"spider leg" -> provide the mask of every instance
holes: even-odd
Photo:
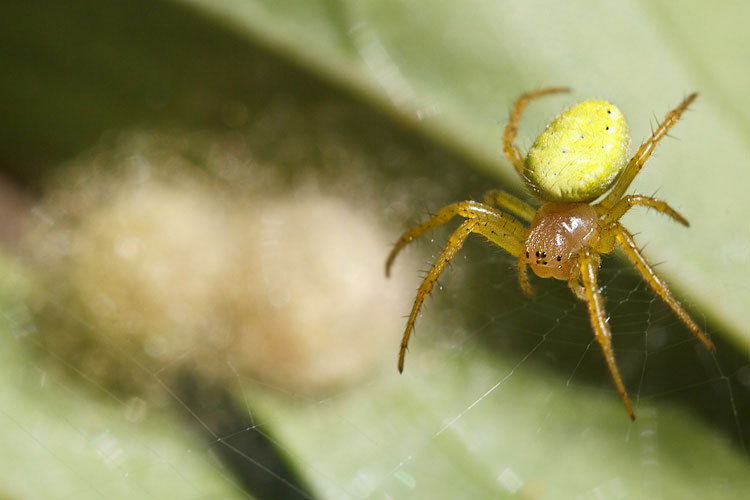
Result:
[[[568,287],[574,294],[579,299],[585,302],[588,300],[585,289],[580,283],[580,264],[576,263],[572,269],[570,276],[568,280]]]
[[[523,220],[530,223],[534,217],[536,210],[532,207],[516,197],[506,192],[499,190],[491,190],[484,194],[484,204],[489,205],[496,205],[513,213],[520,217]]]
[[[528,273],[527,265],[525,261],[519,258],[517,264],[519,272],[519,284],[523,292],[528,296],[534,295],[534,290],[530,283]]]
[[[528,104],[533,100],[543,96],[559,93],[565,93],[571,90],[567,87],[553,87],[522,94],[515,102],[512,108],[509,121],[505,129],[503,140],[503,148],[505,155],[521,176],[525,178],[523,171],[524,169],[524,161],[519,149],[514,142],[517,135],[519,123],[523,112]]]
[[[646,206],[668,215],[685,226],[689,226],[689,222],[675,210],[665,202],[645,195],[637,194],[623,196],[610,210],[599,206],[595,207],[599,215],[605,215],[600,224],[605,227],[612,223],[619,221],[622,216],[629,210],[635,206]]]
[[[404,233],[395,244],[386,261],[385,270],[386,276],[390,276],[390,269],[396,257],[402,248],[424,233],[445,223],[457,215],[469,218],[478,218],[484,220],[492,220],[498,234],[493,237],[497,240],[502,240],[503,244],[495,242],[515,256],[519,256],[520,242],[525,240],[529,231],[517,220],[511,216],[486,205],[472,201],[464,201],[449,205],[443,208],[428,220]]]
[[[675,299],[669,290],[667,284],[658,276],[637,247],[632,235],[621,225],[618,222],[615,227],[616,231],[616,239],[625,252],[627,256],[633,263],[646,281],[651,287],[673,311],[700,341],[705,345],[708,350],[713,350],[713,345],[695,322],[683,308],[679,302]]]
[[[403,372],[404,362],[409,339],[420,308],[425,299],[429,294],[438,278],[448,263],[457,253],[467,238],[480,222],[476,219],[466,219],[450,237],[444,249],[427,274],[419,288],[402,339],[399,355],[398,366],[399,372]]]
[[[640,170],[651,155],[656,145],[679,120],[682,114],[687,108],[697,97],[697,93],[693,93],[683,100],[681,104],[667,114],[665,118],[660,124],[652,133],[648,140],[643,143],[635,154],[631,159],[610,192],[598,205],[607,208],[613,207],[620,199]]]
[[[599,264],[596,253],[586,247],[579,256],[580,270],[591,322],[597,340],[601,347],[609,369],[619,394],[632,420],[636,419],[615,360],[614,352],[611,341],[611,332],[608,325],[603,299],[597,285],[597,269]]]
[[[402,339],[398,364],[399,372],[403,371],[405,355],[411,333],[419,311],[424,301],[431,291],[436,281],[447,265],[460,249],[468,236],[473,232],[478,233],[507,251],[520,260],[520,256],[523,251],[523,247],[520,241],[509,235],[506,225],[508,215],[497,212],[501,217],[496,217],[492,214],[488,215],[483,213],[467,218],[451,236],[444,249],[427,274],[419,288]]]

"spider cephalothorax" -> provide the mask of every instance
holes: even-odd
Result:
[[[521,114],[531,100],[549,94],[567,92],[567,88],[551,88],[525,94],[516,100],[504,136],[504,152],[534,194],[543,204],[537,209],[503,191],[489,191],[483,202],[465,201],[448,205],[427,221],[404,233],[391,251],[386,263],[386,276],[399,251],[418,236],[458,215],[466,218],[450,237],[445,247],[420,286],[405,329],[399,355],[399,371],[403,370],[406,349],[419,309],[445,267],[460,249],[469,234],[478,233],[518,258],[519,284],[526,294],[533,293],[527,274],[527,264],[539,277],[565,280],[577,297],[587,303],[592,327],[603,352],[615,384],[631,418],[635,417],[615,361],[603,298],[596,282],[601,254],[611,253],[618,244],[648,283],[709,350],[714,348],[698,326],[677,301],[640,252],[631,235],[618,221],[631,208],[638,205],[654,208],[686,226],[688,222],[665,202],[641,194],[625,195],[626,190],[651,154],[655,146],[666,134],[697,95],[692,93],[678,107],[671,111],[631,159],[627,162],[628,129],[622,113],[609,102],[598,100],[585,101],[568,109],[555,119],[537,139],[524,159],[514,142]],[[597,204],[593,201],[605,195]]]
[[[576,263],[576,257],[584,247],[588,245],[597,234],[598,226],[598,218],[595,210],[590,205],[583,203],[573,203],[547,202],[536,213],[529,227],[529,233],[525,241],[525,261],[537,275],[544,278],[551,277],[563,280],[568,280]]]

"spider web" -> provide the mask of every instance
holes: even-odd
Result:
[[[187,282],[172,274],[174,288],[155,301],[172,322],[151,324],[151,337],[138,349],[101,331],[126,327],[155,296],[136,289],[136,302],[110,282],[127,284],[134,267],[119,273],[105,261],[105,277],[86,281],[85,308],[57,290],[55,280],[42,292],[51,316],[26,304],[17,271],[6,272],[2,295],[5,321],[4,374],[10,389],[0,413],[7,431],[3,448],[14,454],[18,469],[4,487],[8,494],[22,497],[89,498],[246,498],[481,498],[518,494],[534,497],[673,497],[743,496],[750,407],[750,363],[717,336],[701,314],[692,314],[718,347],[709,353],[623,259],[605,255],[598,280],[606,301],[617,362],[638,418],[631,424],[592,333],[585,304],[575,299],[563,282],[533,278],[534,297],[521,294],[514,259],[478,237],[471,237],[443,275],[419,317],[402,376],[394,369],[400,331],[413,298],[408,292],[388,314],[394,317],[387,348],[365,375],[321,392],[267,375],[279,366],[275,360],[262,370],[236,366],[220,344],[204,343],[201,328],[191,333],[190,307],[173,309],[173,303],[192,298],[180,289],[206,277],[192,265]],[[393,280],[377,284],[388,244],[370,254],[355,246],[343,249],[348,260],[366,259],[362,266],[379,270],[370,285],[388,295],[419,285],[419,259],[428,270],[455,225],[455,220],[411,245],[398,260]],[[201,227],[204,193],[185,180],[190,203],[157,186],[155,192],[177,206],[170,221]],[[273,218],[261,217],[260,242],[274,252],[254,258],[271,268],[274,284],[289,278],[271,257],[281,248]],[[93,248],[127,256],[134,252],[130,240],[107,240]],[[187,240],[201,256],[237,242],[218,236],[214,246],[204,247],[202,241]],[[26,480],[38,462],[51,472],[45,483]],[[82,178],[96,186],[95,198],[117,199],[88,173]],[[146,196],[125,181],[125,191],[136,193],[127,206],[148,205]],[[144,176],[141,164],[160,157],[155,153],[136,160],[136,182]],[[43,252],[68,243],[48,237],[39,244]],[[187,330],[174,338],[159,331],[172,323]],[[130,314],[107,317],[114,299]],[[398,203],[400,213],[425,214],[411,203]],[[95,268],[96,253],[84,253],[78,264]],[[427,193],[418,178],[402,187],[404,200],[416,185]],[[175,346],[172,357],[142,356],[165,348]],[[342,364],[353,352],[342,351],[327,363]],[[120,212],[110,211],[105,226],[119,223]],[[241,283],[251,277],[239,269],[232,276]],[[338,350],[326,343],[315,357]],[[45,221],[51,215],[40,208],[34,216]],[[224,305],[219,320],[233,311]],[[85,214],[108,213],[102,207]],[[208,228],[222,219],[211,216]],[[697,467],[701,474],[684,475]]]
[[[23,298],[29,279],[6,261],[0,277],[3,321],[0,330],[0,451],[4,456],[0,498],[495,498],[513,495],[528,498],[745,498],[747,494],[747,442],[750,431],[750,362],[722,339],[696,309],[691,312],[718,347],[710,354],[625,263],[606,258],[599,278],[606,300],[618,364],[637,413],[636,423],[630,423],[592,334],[584,305],[574,299],[563,283],[533,279],[537,294],[529,299],[520,294],[513,260],[473,237],[443,277],[419,318],[403,376],[395,371],[398,337],[380,369],[323,395],[271,383],[225,363],[227,378],[208,378],[188,346],[168,361],[149,365],[120,344],[99,336],[101,360],[117,359],[116,381],[142,380],[138,390],[110,385],[101,379],[102,363],[81,363],[76,351],[90,348],[75,337],[63,355],[48,346],[41,335],[66,336],[59,323],[43,325]],[[239,94],[222,109],[230,129],[248,128],[246,141],[256,141],[254,152],[275,148],[274,165],[372,163],[369,170],[406,170],[420,164],[429,165],[421,181],[407,183],[411,198],[452,201],[467,194],[465,184],[450,194],[434,185],[458,185],[469,175],[453,160],[424,159],[425,144],[395,144],[404,133],[342,98],[340,88],[320,90],[321,84],[262,55],[244,61],[254,100]],[[380,44],[360,24],[353,32],[355,43],[394,102],[403,107],[416,95]],[[91,333],[101,327],[48,289],[48,297],[59,318]],[[427,269],[440,250],[447,234],[438,232],[431,244],[424,240],[409,250]],[[397,196],[388,195],[379,208],[401,224],[404,214],[420,213]],[[156,104],[171,96],[159,82]],[[418,284],[416,271],[400,260],[399,265]],[[496,75],[518,83],[520,75]],[[489,186],[489,179],[474,179],[478,186]],[[381,268],[382,258],[370,265]]]
[[[1,448],[13,457],[0,486],[0,498],[493,498],[515,495],[532,498],[698,498],[747,496],[747,439],[750,434],[750,362],[720,337],[697,311],[691,313],[716,344],[716,352],[708,352],[629,266],[616,257],[605,257],[599,279],[606,301],[617,361],[638,418],[631,424],[591,331],[586,309],[561,282],[531,278],[537,294],[524,298],[518,286],[515,262],[500,250],[473,236],[443,275],[418,320],[402,376],[395,368],[402,319],[394,322],[392,347],[383,355],[381,368],[321,394],[275,382],[226,362],[223,376],[209,377],[190,343],[168,360],[147,364],[121,343],[97,335],[97,351],[75,336],[62,354],[43,339],[68,337],[61,324],[73,322],[89,338],[103,327],[49,289],[47,293],[59,321],[44,324],[21,298],[24,280],[9,271],[3,277],[2,379],[6,382],[0,395]],[[223,152],[235,143],[210,144],[205,150],[220,151],[218,162],[240,172],[239,191],[259,181],[254,163],[267,147],[283,157],[268,161],[288,168],[284,174],[294,178],[315,157],[320,165],[314,177],[347,179],[335,193],[358,205],[364,185],[388,191],[389,197],[376,193],[375,209],[403,229],[403,217],[421,220],[428,209],[466,196],[478,199],[491,180],[468,173],[443,153],[423,152],[424,144],[393,144],[395,137],[369,113],[351,118],[350,104],[311,92],[310,104],[287,97],[273,99],[241,142],[257,141],[235,159]],[[384,295],[419,286],[418,265],[411,268],[407,258],[417,256],[427,270],[441,250],[449,231],[446,227],[412,245],[395,265],[406,281],[393,280],[383,286]],[[380,270],[388,250],[386,242],[366,265]],[[412,296],[407,296],[393,317],[409,312]],[[366,123],[366,141],[347,134]],[[227,103],[229,111],[248,112],[237,103]],[[198,133],[176,142],[202,142]],[[78,350],[95,353],[83,364]],[[357,179],[352,164],[368,172]],[[155,351],[164,348],[157,340],[146,347]],[[98,298],[95,306],[107,309],[107,301]],[[128,242],[116,250],[128,254]],[[195,266],[181,272],[194,276]],[[373,319],[363,312],[362,324]]]
[[[728,439],[739,454],[746,451],[748,396],[742,381],[746,361],[726,354],[731,348],[716,337],[717,351],[709,354],[628,266],[613,258],[605,259],[599,281],[607,300],[617,359],[639,419],[630,424],[588,325],[587,311],[561,283],[535,279],[536,296],[519,300],[513,260],[475,238],[466,247],[445,274],[418,323],[403,377],[388,369],[369,381],[321,398],[288,391],[236,372],[229,386],[219,387],[205,382],[195,370],[186,370],[179,379],[169,375],[172,365],[148,369],[124,352],[128,369],[144,373],[168,395],[161,405],[136,396],[127,400],[98,382],[96,376],[78,368],[74,359],[59,360],[77,375],[78,381],[35,361],[13,362],[6,348],[6,375],[22,384],[26,398],[47,398],[49,391],[61,393],[59,423],[38,409],[29,414],[5,404],[1,412],[6,432],[26,442],[23,446],[57,478],[56,498],[110,497],[111,493],[158,499],[159,487],[132,468],[136,465],[182,485],[182,498],[207,498],[227,494],[265,498],[406,498],[502,495],[516,493],[558,496],[548,489],[550,484],[565,484],[565,493],[588,497],[679,495],[665,479],[678,456],[672,447],[686,427],[697,434],[699,451],[718,442]],[[158,435],[141,436],[145,425],[168,406],[200,440],[188,439],[183,449],[165,449]],[[731,474],[698,459],[706,473],[687,488],[741,496],[747,483],[737,483]],[[5,313],[8,349],[36,342],[33,321],[21,304]],[[211,479],[192,475],[183,463],[185,454],[204,459],[216,475]],[[79,384],[101,401],[86,418],[69,408],[80,403]],[[66,430],[79,438],[76,459],[60,449],[77,443],[60,437]],[[444,239],[440,235],[420,248],[436,256]],[[567,477],[554,470],[586,466],[589,474]],[[598,468],[595,457],[622,462]],[[95,479],[83,472],[92,461],[99,474]],[[9,482],[10,491],[24,491],[17,483]],[[550,449],[533,443],[555,441]],[[73,318],[90,328],[85,319]]]

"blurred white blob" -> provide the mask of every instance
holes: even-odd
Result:
[[[320,392],[359,380],[379,365],[394,369],[405,309],[410,302],[411,285],[398,278],[385,281],[383,263],[396,230],[384,230],[373,210],[307,188],[247,195],[248,190],[225,189],[209,175],[180,169],[178,177],[144,167],[140,159],[138,168],[127,168],[120,174],[93,174],[62,183],[38,209],[45,214],[29,239],[46,282],[37,305],[43,327],[45,348],[86,374],[100,378],[107,385],[131,387],[184,368],[215,379],[247,377],[300,393]]]

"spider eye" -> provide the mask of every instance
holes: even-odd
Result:
[[[557,261],[559,262],[561,261],[561,257],[559,254],[557,257]]]

